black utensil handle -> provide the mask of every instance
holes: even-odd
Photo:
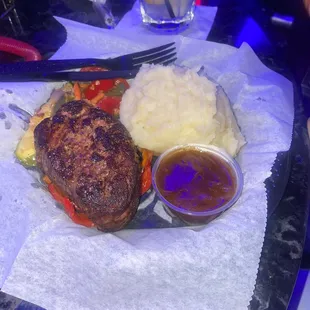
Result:
[[[109,79],[120,78],[130,79],[135,77],[139,70],[135,69],[136,70],[112,71],[107,71],[85,72],[63,72],[41,73],[35,73],[13,74],[0,74],[0,82],[20,82],[43,81],[49,82],[62,81],[89,81]]]
[[[35,61],[21,62],[5,64],[0,64],[0,74],[13,74],[31,72],[50,72],[61,71],[65,70],[85,67],[90,66],[104,66],[108,68],[112,61],[111,59],[101,59],[89,58],[87,59],[81,59],[59,60],[49,60]]]

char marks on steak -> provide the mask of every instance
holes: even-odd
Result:
[[[83,101],[73,101],[63,105],[52,118],[43,121],[34,129],[37,165],[51,180],[76,206],[76,211],[87,215],[89,219],[93,221],[97,228],[104,231],[113,231],[121,229],[133,218],[139,202],[140,186],[140,163],[137,150],[127,130],[120,122],[101,110],[95,108]]]

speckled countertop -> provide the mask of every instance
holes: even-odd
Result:
[[[309,214],[308,195],[309,161],[309,147],[303,101],[300,88],[300,69],[294,66],[295,62],[288,57],[298,56],[298,48],[291,53],[290,39],[298,29],[286,30],[278,29],[270,23],[270,12],[254,4],[245,11],[244,7],[236,6],[219,9],[217,16],[208,40],[229,44],[237,47],[241,42],[240,33],[244,33],[243,41],[247,40],[260,58],[268,67],[292,80],[294,85],[295,117],[292,144],[290,151],[278,156],[279,161],[275,165],[272,176],[266,183],[268,191],[268,219],[266,232],[254,294],[249,309],[257,309],[261,310],[270,309],[282,310],[287,309],[295,284],[302,257],[307,226],[307,219]],[[265,35],[256,41],[251,40],[251,30],[246,27],[253,27],[254,22]],[[250,35],[246,35],[247,31]]]
[[[264,244],[254,294],[249,309],[257,309],[261,310],[270,309],[282,310],[287,309],[291,295],[293,291],[301,261],[306,233],[308,211],[309,148],[306,127],[306,121],[298,78],[298,70],[289,66],[286,56],[290,55],[288,33],[271,25],[269,12],[253,2],[248,6],[243,1],[241,6],[237,4],[220,6],[208,40],[233,45],[238,47],[242,41],[247,41],[252,47],[263,62],[272,69],[284,75],[293,81],[295,90],[295,119],[292,146],[289,152],[279,154],[272,176],[266,183],[268,191],[268,219]],[[60,46],[65,39],[65,35],[61,26],[51,19],[47,19],[44,25],[31,27],[35,30],[29,37],[29,41],[40,49],[47,57],[55,51],[55,46]],[[100,26],[100,22],[94,15],[88,2],[84,5],[73,5],[64,7],[56,0],[52,10],[53,14]],[[0,309],[42,309],[0,292]],[[253,20],[265,35],[254,43],[250,36],[240,34],[252,31],[246,27],[253,27]],[[53,40],[46,44],[40,40],[42,32],[53,33]],[[126,9],[130,8],[131,1],[126,1]],[[120,7],[115,7],[118,12],[122,11]]]

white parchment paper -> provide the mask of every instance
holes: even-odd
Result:
[[[267,69],[246,43],[239,49],[219,44],[182,37],[135,36],[132,32],[108,31],[57,18],[68,30],[68,39],[53,58],[104,57],[137,51],[175,40],[178,46],[178,64],[196,68],[203,65],[207,74],[221,84],[228,95],[242,131],[248,142],[239,155],[238,160],[244,173],[245,184],[243,193],[237,204],[219,218],[206,226],[194,229],[185,228],[125,230],[112,234],[106,234],[75,225],[57,208],[49,195],[35,184],[35,175],[25,169],[15,161],[13,151],[23,131],[23,122],[12,113],[7,105],[14,103],[30,112],[45,102],[55,84],[31,83],[24,84],[0,83],[0,134],[1,138],[0,159],[0,206],[1,210],[0,225],[0,284],[3,291],[50,309],[200,309],[207,310],[246,309],[253,292],[265,231],[267,208],[264,180],[268,178],[278,151],[288,151],[291,141],[293,118],[293,93],[291,83],[281,76]],[[157,201],[155,209],[164,214],[161,203]],[[140,208],[145,207],[147,200]]]

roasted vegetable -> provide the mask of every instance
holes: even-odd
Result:
[[[21,140],[19,142],[16,148],[15,153],[16,156],[24,166],[32,167],[36,165],[35,155],[34,136],[34,130],[38,124],[46,118],[51,117],[54,112],[54,108],[59,100],[63,97],[64,93],[62,90],[54,90],[48,102],[41,106],[41,108],[31,117],[28,128]]]
[[[118,116],[120,107],[121,97],[104,97],[97,103],[97,107],[98,107],[108,113],[113,116]]]
[[[141,192],[140,190],[141,195],[142,195],[148,191],[151,187],[152,183],[151,162],[152,162],[153,154],[152,152],[146,149],[141,149],[142,155],[142,162],[141,164],[142,168],[141,183]]]
[[[126,80],[122,79],[117,79],[115,82],[115,86],[105,93],[101,92],[99,92],[97,96],[92,100],[92,103],[96,106],[100,108],[111,115],[116,116],[114,117],[119,117],[119,113],[120,105],[122,97],[125,92],[129,87],[129,85]]]
[[[61,204],[63,206],[64,210],[74,223],[84,226],[89,227],[94,227],[94,223],[91,221],[89,219],[85,214],[76,212],[74,204],[67,198],[64,196],[62,194],[54,184],[50,183],[48,185],[48,189],[51,194],[55,200]]]
[[[74,86],[73,87],[75,100],[81,100],[82,98],[81,90],[79,85],[78,83],[74,83]]]

